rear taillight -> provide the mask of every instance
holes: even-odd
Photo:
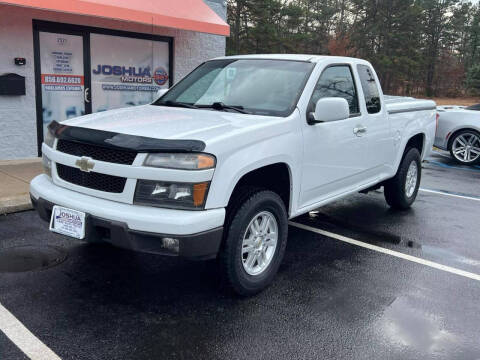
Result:
[[[436,134],[438,131],[439,120],[440,114],[438,113],[436,113]]]

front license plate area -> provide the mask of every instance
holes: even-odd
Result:
[[[50,230],[54,232],[69,236],[78,239],[85,239],[85,222],[86,214],[83,212],[55,205],[52,210],[52,213],[50,223]]]

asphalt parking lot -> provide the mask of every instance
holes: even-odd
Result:
[[[381,192],[354,195],[292,221],[285,259],[274,284],[258,296],[242,299],[227,294],[220,287],[213,262],[193,262],[130,252],[103,245],[89,245],[51,233],[33,211],[4,216],[0,220],[0,360],[27,359],[27,354],[36,353],[39,359],[162,359],[470,359],[480,360],[480,167],[469,168],[456,165],[446,154],[434,154],[425,162],[421,190],[412,210],[397,213],[388,208]],[[36,270],[24,271],[30,255],[44,251]],[[24,262],[13,262],[10,254],[23,255]]]

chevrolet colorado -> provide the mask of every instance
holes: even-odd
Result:
[[[239,294],[250,295],[260,291],[271,283],[281,263],[287,242],[288,220],[355,192],[366,191],[383,186],[387,203],[393,208],[406,209],[415,201],[421,178],[421,161],[430,150],[434,139],[436,111],[434,101],[384,96],[374,69],[367,61],[351,58],[305,55],[253,55],[218,58],[205,62],[151,104],[87,115],[60,123],[52,122],[42,147],[45,173],[32,180],[30,189],[32,202],[42,218],[49,221],[51,231],[89,241],[106,241],[118,246],[139,251],[199,259],[217,258],[226,283]]]

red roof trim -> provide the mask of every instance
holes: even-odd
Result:
[[[226,36],[229,36],[230,30],[229,25],[222,19],[207,5],[201,0],[177,0],[173,1],[165,0],[153,0],[149,1],[145,0],[136,1],[126,0],[67,0],[0,0],[1,3],[74,14],[107,18],[146,24],[156,26],[166,27],[200,32]]]

